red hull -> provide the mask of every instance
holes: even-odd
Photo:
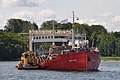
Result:
[[[40,62],[40,64],[39,64],[42,68],[52,70],[74,70],[78,71],[91,70],[97,70],[99,66],[100,62],[100,55],[96,52],[84,51],[76,52],[70,51],[64,54],[56,54],[56,59],[48,60],[43,61],[45,62]]]

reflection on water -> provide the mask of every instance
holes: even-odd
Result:
[[[101,71],[95,72],[88,72],[90,71],[84,72],[80,72],[74,71],[70,72],[62,71],[57,71],[41,70],[17,70],[15,67],[15,65],[19,62],[15,62],[15,61],[13,62],[0,62],[0,80],[120,80],[120,62],[113,62],[105,61],[107,62],[102,61],[99,67],[99,70]]]

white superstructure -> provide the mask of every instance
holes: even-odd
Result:
[[[72,31],[70,30],[53,30],[55,31],[51,30],[30,30],[29,33],[29,49],[30,51],[38,49],[41,47],[41,43],[45,43],[48,42],[52,43],[61,42],[64,44],[64,43],[68,43],[69,46],[72,46]],[[78,34],[76,35],[75,36],[75,44],[76,46],[80,46],[80,44],[88,44],[88,41],[86,39],[86,35],[82,35]]]

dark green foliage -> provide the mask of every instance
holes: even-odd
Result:
[[[94,41],[94,43],[93,47],[98,47],[102,56],[120,56],[120,32],[114,32],[108,33],[104,26],[100,25],[93,25],[89,26],[88,24],[82,24],[76,23],[73,25],[75,25],[74,27],[75,33],[79,33],[78,32],[82,34],[86,34],[87,36],[88,41],[89,39],[90,48],[92,45],[92,41]],[[72,23],[69,23],[63,24],[55,22],[55,29],[58,30],[56,29],[63,30],[71,30],[72,28]],[[52,29],[53,25],[52,27],[53,24],[52,21],[46,21],[48,22],[44,22],[42,25],[42,29]]]
[[[64,24],[58,23],[56,29],[59,30],[71,30],[72,26],[72,24],[70,23]]]
[[[48,30],[52,30],[53,28],[53,22],[55,27],[56,27],[57,22],[53,20],[49,21],[47,21],[42,23],[41,28],[41,29]]]
[[[99,25],[93,25],[91,26],[90,27],[91,33],[94,32],[98,33],[96,34],[101,34],[105,33],[106,35],[107,31],[104,27],[105,26]]]
[[[30,28],[31,29],[37,30],[38,28],[37,24],[33,23],[31,23],[28,21],[24,21],[20,19],[9,19],[5,27],[5,30],[0,30],[0,60],[13,60],[19,58],[20,58],[21,53],[25,51],[25,46],[28,46],[28,37],[26,37],[20,34],[22,32],[28,32]],[[98,25],[94,25],[90,26],[87,24],[83,24],[75,23],[75,28],[74,26],[75,32],[75,33],[79,33],[78,32],[82,34],[86,34],[87,35],[87,39],[91,42],[89,42],[91,48],[92,44],[91,46],[93,39],[95,44],[92,46],[97,47],[98,47],[102,56],[120,56],[120,32],[107,32],[107,31],[104,26]],[[53,24],[54,22],[55,29],[58,30],[71,30],[72,28],[72,23],[62,24],[52,20],[51,21],[47,21],[42,24],[40,29],[47,30],[52,30],[53,28]],[[47,44],[47,42],[44,46],[48,48],[49,48],[51,44]],[[57,43],[55,44],[59,44],[61,43]]]
[[[120,38],[116,38],[113,34],[115,33],[108,33],[105,35],[99,35],[99,42],[98,46],[100,50],[101,54],[101,55],[106,56],[120,56]]]
[[[38,27],[36,23],[32,23],[28,21],[24,21],[20,19],[9,19],[4,28],[6,30],[4,31],[16,33],[24,32],[28,32],[28,31],[33,29],[34,30],[38,30]]]
[[[43,22],[40,29],[52,30],[53,28],[53,22],[54,24],[54,28],[57,30],[68,30],[69,28],[69,30],[72,28],[72,24],[70,23],[65,24],[57,23],[56,21],[53,20],[49,21]]]
[[[116,38],[120,38],[120,32],[114,32],[113,34]]]
[[[19,34],[12,33],[8,32],[0,32],[0,60],[12,60],[18,58],[20,58],[21,53],[24,51],[23,46],[28,44],[26,42],[26,41],[23,40],[27,38],[23,37]]]

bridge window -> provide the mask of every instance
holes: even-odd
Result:
[[[85,40],[85,37],[82,38]]]
[[[42,36],[42,39],[44,39],[44,36]]]
[[[47,36],[45,36],[45,39],[47,39]]]
[[[81,37],[78,37],[78,39],[81,39]]]
[[[38,37],[35,38],[38,39]]]
[[[40,35],[39,38],[40,39],[41,39]]]
[[[60,38],[57,36],[55,36],[55,38]]]
[[[58,38],[65,38],[65,36],[58,36]]]
[[[35,39],[35,37],[32,38]]]
[[[50,36],[47,37],[50,38]]]

